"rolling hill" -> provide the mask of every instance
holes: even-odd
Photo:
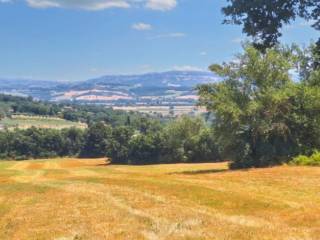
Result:
[[[43,81],[37,80],[11,79],[0,79],[0,88],[2,93],[6,93],[31,96],[39,99],[59,102],[72,101],[83,103],[101,103],[113,105],[120,104],[151,104],[155,105],[168,104],[182,105],[187,104],[194,103],[197,98],[195,88],[198,84],[211,83],[218,81],[218,77],[212,73],[208,72],[186,71],[171,71],[159,73],[150,73],[139,75],[110,75],[84,81],[74,82]]]

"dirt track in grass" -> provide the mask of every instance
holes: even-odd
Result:
[[[15,162],[0,162],[0,239],[47,239],[61,240],[86,239],[145,239],[149,240],[166,239],[255,239],[318,240],[320,235],[320,168],[304,167],[278,167],[266,169],[254,169],[246,171],[228,171],[226,163],[208,164],[186,164],[143,166],[114,166],[105,164],[105,159],[59,159],[53,160]]]

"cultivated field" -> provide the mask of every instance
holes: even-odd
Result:
[[[0,121],[0,123],[3,127],[7,127],[8,129],[12,129],[16,128],[25,129],[32,127],[44,128],[59,129],[69,128],[73,127],[82,128],[86,128],[87,126],[86,124],[75,122],[68,121],[60,118],[49,117],[37,116],[15,115],[11,117],[13,118],[5,118]]]
[[[189,164],[146,166],[114,166],[106,165],[104,160],[90,160],[63,159],[59,160],[12,162],[0,162],[0,240],[13,239],[54,239],[58,240],[79,239],[191,239],[214,239],[229,240],[254,239],[259,240],[268,239],[272,240],[281,239],[291,240],[306,239],[320,239],[320,168],[304,167],[281,167],[244,171],[228,171],[226,163],[210,164]]]
[[[197,107],[193,105],[190,106],[176,106],[175,105],[173,109],[170,109],[170,106],[117,106],[111,107],[115,110],[121,110],[129,112],[131,111],[144,113],[151,114],[160,114],[164,116],[168,116],[172,111],[174,116],[178,116],[192,114],[197,115],[201,114],[206,113],[206,109],[201,107]]]

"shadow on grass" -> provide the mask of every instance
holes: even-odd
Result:
[[[169,173],[169,175],[179,174],[188,175],[198,175],[203,174],[218,173],[227,172],[232,170],[226,169],[208,169],[206,170],[197,170],[187,171],[177,172]]]
[[[220,173],[234,171],[236,170],[227,169],[221,168],[223,169],[211,169],[195,170],[183,171],[179,171],[167,173],[169,175],[175,175],[179,174],[186,175],[194,175],[209,174]],[[163,164],[150,164],[132,165],[128,164],[112,163],[110,161],[106,161],[107,162],[99,164],[95,165],[98,167],[117,166],[152,166],[171,165],[167,163]],[[171,163],[173,165],[177,163]],[[191,163],[189,164],[193,164],[195,163]],[[184,163],[187,164],[189,163]]]
[[[109,166],[112,164],[110,163],[106,163],[108,162],[100,164],[94,165],[97,167],[104,167]]]

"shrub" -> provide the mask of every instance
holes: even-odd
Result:
[[[290,163],[291,165],[306,166],[320,166],[320,152],[317,151],[309,157],[304,155],[300,155],[294,158],[293,159]]]

